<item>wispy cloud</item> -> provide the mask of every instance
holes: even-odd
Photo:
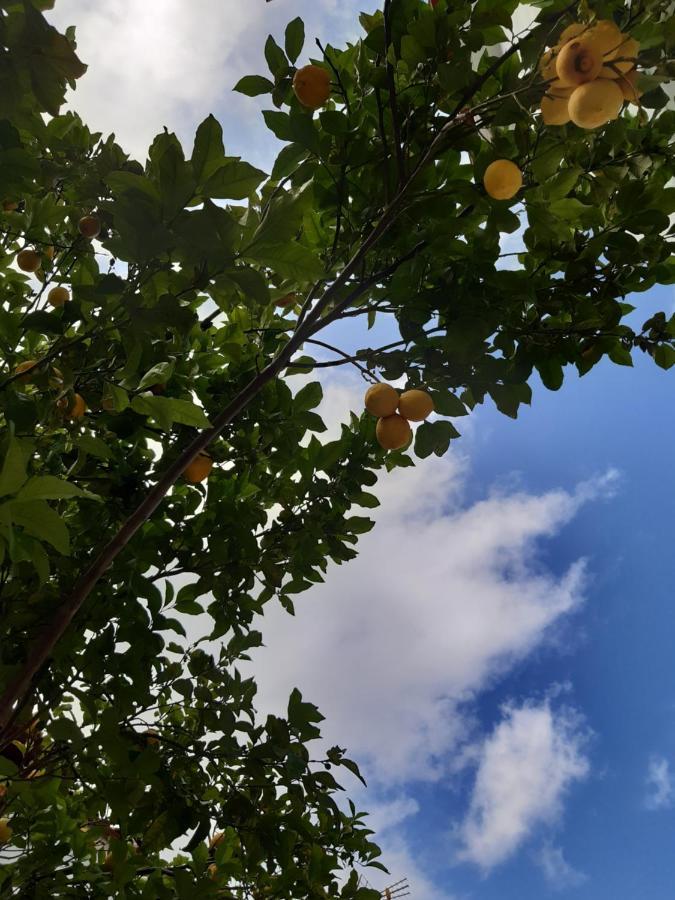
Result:
[[[672,807],[675,803],[675,786],[673,773],[670,766],[670,762],[664,757],[659,755],[654,755],[649,759],[646,781],[645,807],[653,811]]]
[[[484,869],[489,869],[505,861],[531,836],[537,826],[554,822],[561,814],[564,797],[573,783],[587,777],[589,765],[584,748],[586,733],[579,715],[568,707],[555,711],[548,700],[538,704],[529,703],[505,708],[503,718],[483,745],[468,813],[461,827],[459,859],[475,863]]]
[[[543,873],[547,883],[553,890],[566,890],[580,886],[588,880],[588,875],[574,868],[565,858],[562,848],[546,841],[540,849],[535,858]]]

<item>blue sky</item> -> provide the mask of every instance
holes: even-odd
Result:
[[[414,900],[530,900],[550,896],[588,900],[665,900],[672,897],[675,874],[675,617],[672,611],[672,513],[675,497],[673,377],[640,354],[632,370],[603,362],[581,380],[572,369],[556,394],[534,383],[534,402],[513,422],[487,406],[458,424],[464,435],[443,460],[432,459],[382,480],[376,530],[364,539],[359,561],[331,572],[327,582],[301,599],[296,620],[274,610],[263,627],[267,645],[253,661],[261,683],[261,708],[279,708],[295,684],[325,712],[328,737],[350,747],[368,775],[370,788],[357,799],[372,812],[393,876],[408,875]],[[232,1],[116,0],[96,6],[83,0],[58,0],[54,20],[78,26],[81,56],[91,67],[73,102],[93,126],[112,132],[138,156],[164,123],[189,143],[197,123],[212,111],[222,120],[229,149],[268,169],[276,143],[265,133],[258,103],[228,92],[240,75],[264,71],[263,42],[270,29],[281,39],[285,22],[301,14],[309,34],[336,43],[356,34],[356,13],[376,5],[345,0]],[[332,431],[361,403],[362,383],[352,372],[328,370],[323,415]],[[673,289],[659,288],[634,299],[642,320],[657,309],[673,309]],[[366,346],[370,339],[342,325],[332,335],[345,348]],[[372,884],[383,887],[387,879],[371,875]]]

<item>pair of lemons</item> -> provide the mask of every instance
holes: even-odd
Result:
[[[433,398],[425,391],[418,389],[410,389],[401,394],[389,384],[379,383],[372,386],[366,391],[364,402],[366,410],[377,417],[376,437],[380,446],[387,450],[395,450],[406,446],[412,438],[412,430],[409,423],[424,421],[434,410]]]

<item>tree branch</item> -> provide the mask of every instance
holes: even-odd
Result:
[[[391,112],[395,154],[397,163],[399,186],[403,184],[406,178],[405,169],[405,162],[402,145],[393,65],[389,59],[389,50],[391,43],[391,24],[390,20],[391,0],[385,0],[384,5],[385,58],[390,110]]]

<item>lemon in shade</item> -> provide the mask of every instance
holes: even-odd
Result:
[[[7,200],[2,201],[2,207],[5,212],[8,212],[17,210],[19,205],[17,201]]]
[[[101,228],[101,223],[99,217],[92,215],[86,215],[81,217],[78,223],[78,229],[83,237],[91,240],[95,238],[99,235]]]
[[[14,373],[15,376],[20,376],[19,380],[25,383],[29,383],[38,370],[32,371],[37,364],[37,360],[32,360],[28,360],[21,363],[15,368]]]
[[[40,266],[41,260],[40,254],[34,248],[24,248],[17,254],[16,261],[19,269],[25,272],[32,273],[36,272]]]
[[[75,393],[72,402],[67,397],[63,397],[57,401],[57,408],[71,419],[81,418],[85,413],[87,408],[85,400],[79,393]]]
[[[220,831],[214,833],[209,842],[209,848],[214,849],[220,845],[224,839],[224,833]]]
[[[70,294],[66,287],[60,286],[54,286],[49,292],[47,298],[48,302],[55,308],[62,307],[70,298]]]
[[[522,186],[523,181],[522,174],[518,166],[510,160],[500,159],[491,163],[485,171],[483,178],[483,184],[488,195],[494,199],[504,200],[513,198],[518,192]]]
[[[569,100],[569,111],[572,122],[582,128],[587,129],[594,129],[603,125],[616,118],[620,112],[624,99],[623,93],[617,81],[608,79],[596,79],[595,81],[581,85],[574,90]]]
[[[310,109],[318,109],[326,103],[330,95],[330,76],[327,70],[317,65],[309,64],[297,70],[293,79],[293,90],[297,98],[302,105]]]
[[[9,826],[7,818],[0,818],[0,844],[5,844],[9,842],[12,836],[12,828]]]
[[[284,295],[276,300],[275,303],[276,306],[282,308],[287,308],[293,306],[297,302],[298,296],[295,292],[291,292]]]
[[[391,415],[396,412],[399,400],[399,393],[391,385],[384,383],[380,383],[370,386],[365,394],[364,403],[366,410],[376,417],[385,417]]]
[[[545,94],[541,101],[540,107],[544,124],[550,126],[560,126],[568,123],[570,119],[568,102],[569,98],[552,94]]]
[[[542,76],[547,81],[552,80],[557,78],[556,63],[556,51],[554,47],[545,51],[542,56],[539,65],[539,69]]]
[[[638,81],[639,75],[635,69],[622,76],[616,81],[621,90],[624,98],[628,103],[638,104],[639,100],[642,95],[642,91],[638,88]]]
[[[412,430],[407,419],[395,413],[379,419],[376,428],[376,438],[381,447],[386,450],[396,450],[401,448],[408,444],[412,437]]]
[[[632,70],[636,67],[640,46],[636,40],[625,34],[621,34],[621,42],[617,48],[605,58],[606,62],[601,71],[600,77],[616,79]]]
[[[209,475],[213,466],[213,460],[208,454],[201,452],[186,466],[183,472],[184,479],[190,483],[198,483],[204,481]]]
[[[409,421],[419,422],[424,420],[434,411],[434,405],[432,397],[426,391],[419,389],[411,389],[402,393],[399,400],[398,409],[400,415]]]

